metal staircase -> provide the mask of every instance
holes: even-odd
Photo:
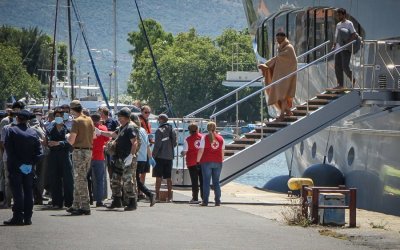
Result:
[[[363,100],[362,100],[360,91],[354,90],[345,90],[327,89],[326,91],[313,98],[306,103],[297,106],[293,110],[293,116],[288,117],[282,122],[273,121],[266,122],[264,126],[247,133],[241,138],[235,139],[233,143],[226,145],[224,165],[221,174],[220,180],[221,184],[225,184],[275,156],[301,141],[325,128],[360,108]]]

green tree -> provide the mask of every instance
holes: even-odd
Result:
[[[21,29],[4,25],[0,27],[0,43],[18,48],[22,58],[22,62],[25,67],[27,72],[32,76],[37,77],[42,82],[41,91],[41,96],[46,96],[47,91],[50,78],[50,74],[52,51],[52,39],[37,28],[37,27],[28,29],[24,28]],[[65,70],[67,66],[67,47],[63,42],[56,45],[58,53],[58,59],[57,66],[59,70]],[[59,80],[67,73],[60,71],[56,74]]]
[[[152,19],[145,19],[143,22],[146,29],[146,32],[150,42],[153,45],[157,43],[161,42],[165,44],[171,45],[173,41],[173,35],[170,33],[164,31],[161,25]],[[135,62],[148,47],[146,39],[144,33],[143,27],[139,22],[139,31],[131,32],[128,35],[128,41],[132,44],[134,48],[130,52],[133,56]]]
[[[221,84],[228,70],[232,70],[232,54],[237,47],[237,44],[241,44],[242,52],[238,54],[238,58],[242,63],[241,70],[255,70],[254,56],[252,52],[250,37],[246,31],[227,30],[214,40],[209,37],[199,36],[193,27],[187,32],[181,33],[166,42],[165,37],[169,37],[155,21],[150,21],[158,31],[152,33],[151,38],[153,49],[168,96],[176,116],[181,117],[197,109],[218,98],[231,90]],[[156,112],[162,112],[166,110],[162,93],[148,49],[143,44],[143,32],[139,31],[130,33],[130,42],[136,50],[132,53],[134,57],[134,63],[130,81],[128,85],[128,93],[135,99],[139,99],[151,105]],[[259,116],[259,99],[256,98],[245,104],[241,111],[246,120]],[[235,100],[233,96],[204,112],[199,116],[208,117],[215,109],[219,110]],[[235,120],[235,111],[231,110],[217,119]],[[241,96],[245,95],[255,90],[242,90]],[[161,39],[157,38],[157,34],[161,34]]]
[[[38,79],[34,76],[30,76],[26,69],[26,65],[23,65],[21,55],[18,48],[7,45],[0,43],[0,89],[3,91],[0,91],[0,100],[5,101],[11,96],[18,98],[24,97],[28,92],[32,97],[38,96],[40,87],[40,83]]]
[[[226,29],[222,34],[215,39],[217,45],[221,50],[225,61],[229,63],[227,71],[257,71],[256,63],[254,55],[250,36],[247,29],[240,31],[230,29]],[[260,120],[260,98],[254,97],[239,105],[239,119],[242,120],[251,121]],[[238,95],[239,99],[243,98],[258,89],[250,87],[240,91]],[[236,114],[234,117],[231,111],[230,121],[236,120]],[[230,103],[234,102],[233,98],[229,98]]]

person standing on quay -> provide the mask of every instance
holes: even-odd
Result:
[[[10,184],[14,200],[13,209],[13,216],[9,221],[4,221],[4,225],[30,225],[32,224],[31,220],[33,211],[33,185],[34,171],[33,167],[43,155],[41,144],[36,131],[27,126],[27,122],[33,116],[28,110],[23,110],[16,113],[16,117],[17,125],[10,127],[7,131],[4,144],[8,155],[8,168]]]
[[[203,200],[200,206],[208,206],[210,189],[210,180],[212,179],[214,189],[215,199],[215,206],[220,206],[221,202],[221,192],[219,180],[222,168],[222,164],[224,159],[224,153],[225,143],[223,137],[216,133],[216,124],[213,122],[209,122],[207,125],[208,134],[203,136],[200,142],[200,148],[198,152],[197,158],[197,162],[201,164],[202,173],[203,179]]]
[[[202,136],[199,132],[196,124],[193,123],[188,126],[188,128],[190,135],[185,139],[183,151],[182,149],[181,153],[182,157],[186,155],[186,164],[189,170],[192,186],[192,200],[188,203],[193,204],[198,204],[199,202],[198,198],[199,188],[199,182],[200,184],[200,192],[202,200],[203,198],[203,182],[202,177],[201,166],[197,162],[197,155],[200,147],[200,143]]]
[[[148,136],[148,140],[150,144],[150,147],[153,143],[154,145],[154,140],[152,132],[151,125],[149,121],[150,113],[151,115],[151,110],[150,106],[146,105],[145,105],[140,108],[141,112],[139,116],[140,122],[141,127],[145,130]],[[150,158],[147,158],[146,162],[144,167],[139,169],[139,174],[140,180],[143,185],[145,185],[145,178],[147,173],[150,173],[150,164],[149,162]],[[140,191],[138,197],[139,198],[144,198]]]
[[[73,117],[71,132],[68,141],[74,148],[72,156],[74,171],[74,198],[73,205],[66,211],[74,215],[91,215],[87,178],[87,174],[90,168],[90,164],[92,153],[92,149],[95,127],[90,117],[82,114],[83,108],[78,100],[75,100],[70,103],[70,112]]]
[[[158,118],[159,126],[155,134],[155,141],[154,148],[152,154],[156,161],[156,165],[153,170],[153,174],[156,178],[156,183],[155,187],[156,191],[156,200],[159,200],[160,196],[160,192],[161,182],[163,178],[167,179],[167,183],[168,193],[167,202],[172,202],[172,180],[171,178],[173,161],[174,157],[174,148],[177,146],[176,135],[171,125],[167,123],[169,117],[165,114],[160,114]]]
[[[139,174],[143,172],[143,170],[148,162],[147,158],[151,159],[148,161],[151,162],[154,167],[156,161],[152,158],[150,146],[148,139],[148,136],[145,129],[141,127],[140,128],[140,123],[139,118],[137,115],[132,113],[130,117],[131,121],[136,125],[139,130],[139,135],[141,143],[140,147],[137,154],[137,161],[136,180],[138,188],[138,192],[139,191],[143,193],[149,198],[150,204],[151,207],[155,205],[155,195],[141,182]]]
[[[91,165],[91,173],[93,181],[93,187],[94,199],[96,202],[96,207],[100,207],[104,206],[103,202],[103,198],[106,197],[106,188],[107,188],[105,180],[106,176],[104,149],[105,144],[109,141],[109,138],[104,136],[97,136],[93,141],[93,147]],[[92,114],[91,118],[96,128],[103,131],[107,131],[107,127],[100,123],[100,114]]]
[[[49,128],[47,132],[47,144],[49,148],[48,163],[48,169],[51,182],[52,207],[55,209],[61,209],[65,204],[65,207],[71,207],[73,203],[73,195],[74,189],[72,164],[70,154],[72,147],[67,140],[67,135],[69,131],[64,123],[63,116],[63,111],[57,108],[54,112],[55,120]]]
[[[137,151],[140,147],[140,139],[138,135],[138,130],[130,120],[131,110],[125,107],[118,112],[118,120],[121,125],[115,132],[107,132],[96,129],[96,135],[101,135],[116,138],[115,155],[114,157],[115,161],[112,176],[111,184],[113,201],[107,208],[112,209],[122,207],[122,192],[124,192],[124,202],[127,198],[127,205],[123,210],[128,211],[137,210],[136,184],[136,180],[132,179],[136,176],[137,160]]]

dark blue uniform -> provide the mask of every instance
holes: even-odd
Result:
[[[26,223],[31,221],[33,206],[33,181],[34,175],[33,170],[28,174],[21,173],[20,166],[24,164],[31,165],[35,165],[43,155],[42,148],[39,139],[35,130],[27,127],[26,122],[15,126],[10,127],[7,131],[5,138],[5,146],[8,158],[8,167],[10,184],[14,200],[13,211],[13,219],[16,221],[20,221],[24,220]]]
[[[62,208],[63,206],[68,207],[72,206],[73,198],[73,173],[71,156],[70,154],[72,147],[66,140],[66,134],[70,132],[64,124],[59,131],[56,125],[54,122],[49,128],[47,133],[47,137],[48,141],[57,141],[61,144],[57,146],[49,147],[48,163],[51,179],[50,183],[51,187],[52,203],[54,207]]]

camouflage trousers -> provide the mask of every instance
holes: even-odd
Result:
[[[75,149],[72,154],[72,158],[74,171],[74,196],[72,208],[77,209],[90,210],[89,197],[88,184],[86,176],[90,168],[90,163],[92,154],[92,150],[80,149]]]
[[[137,161],[136,157],[132,160],[132,164],[128,166],[124,166],[124,159],[115,159],[115,161],[112,176],[111,185],[112,193],[113,197],[122,197],[122,192],[124,192],[124,200],[126,201],[130,198],[137,198],[136,191],[137,187],[136,178],[135,180],[137,165]]]

